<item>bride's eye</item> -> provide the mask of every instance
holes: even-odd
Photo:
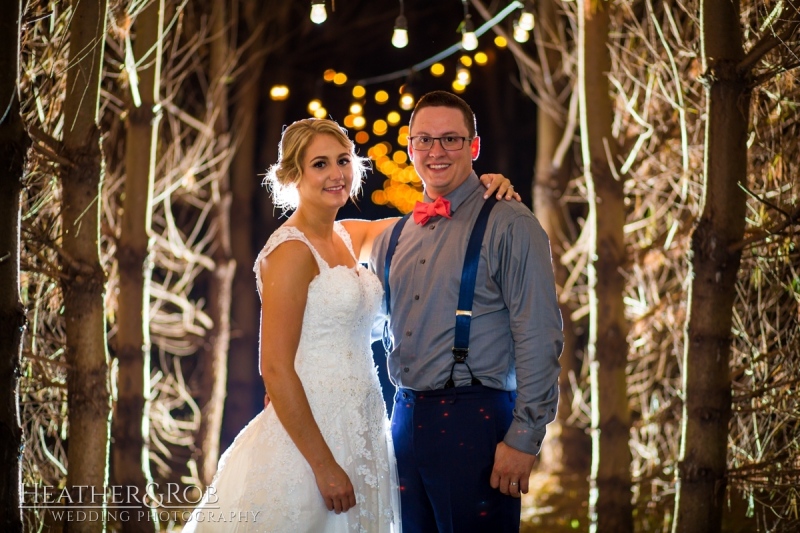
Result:
[[[341,158],[339,161],[339,165],[344,166],[348,165],[351,161],[350,162],[350,158]]]
[[[320,161],[315,161],[312,165],[313,168],[324,168],[325,164],[326,164],[325,161],[319,160]]]

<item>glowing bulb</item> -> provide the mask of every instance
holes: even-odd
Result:
[[[526,31],[530,31],[533,30],[535,22],[533,13],[526,9],[522,12],[518,21],[518,27]]]
[[[431,67],[431,74],[436,77],[440,76],[445,72],[445,68],[443,64],[439,63],[434,63]]]
[[[353,122],[354,126],[356,129],[360,129],[364,127],[366,123],[366,119],[362,116],[358,116],[354,117]]]
[[[316,118],[321,119],[325,118],[327,114],[327,110],[323,107],[320,107],[314,111],[313,114]]]
[[[287,99],[289,95],[289,88],[284,85],[276,85],[270,88],[270,98],[275,101],[282,101]]]
[[[459,83],[464,86],[468,85],[470,83],[471,79],[470,71],[464,67],[458,67],[456,74],[456,78]]]
[[[384,103],[388,100],[389,96],[387,92],[383,90],[380,90],[375,93],[374,99],[375,97],[376,102],[380,103]]]
[[[405,47],[408,43],[407,21],[404,15],[400,14],[395,21],[394,31],[391,42],[394,47],[399,48]]]
[[[310,20],[316,24],[320,24],[324,22],[327,18],[327,13],[326,8],[324,2],[316,1],[311,4]]]
[[[404,110],[410,110],[413,108],[415,100],[413,95],[409,93],[404,93],[406,94],[401,95],[400,102],[400,107]]]
[[[465,91],[466,87],[465,85],[461,84],[458,80],[454,80],[451,85],[454,92],[458,93],[462,93]]]
[[[526,43],[529,39],[529,32],[520,27],[515,20],[513,31],[513,36],[514,40],[520,43]]]
[[[307,108],[310,114],[311,113],[312,114],[318,109],[322,106],[321,101],[317,99],[313,99],[315,100],[310,101]]]
[[[362,98],[366,93],[366,91],[364,87],[359,85],[355,85],[352,90],[352,94],[354,98]]]
[[[484,65],[486,64],[488,60],[488,55],[483,52],[479,52],[475,54],[474,59],[475,63],[479,65]]]
[[[462,35],[462,47],[466,50],[470,51],[475,50],[478,46],[478,39],[474,31],[465,31]]]
[[[347,82],[347,75],[341,72],[337,73],[336,73],[333,79],[334,84],[338,85],[342,85]]]
[[[363,108],[361,104],[356,102],[357,103],[352,103],[349,109],[350,109],[350,113],[356,115],[360,114],[363,110]]]
[[[387,118],[387,122],[391,125],[396,125],[400,122],[401,118],[400,114],[396,111],[392,111],[388,113]]]
[[[507,40],[503,37],[498,35],[494,38],[494,42],[497,47],[502,48],[506,47],[507,45]]]

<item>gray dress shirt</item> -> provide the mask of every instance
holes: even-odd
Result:
[[[545,425],[555,418],[558,395],[559,356],[563,345],[562,322],[557,300],[548,237],[529,209],[517,202],[500,201],[492,210],[482,244],[472,314],[468,363],[474,374],[488,387],[517,392],[513,422],[503,442],[525,453],[538,454],[546,431]],[[403,229],[393,259],[390,273],[391,303],[390,327],[394,338],[394,348],[388,358],[389,375],[396,386],[418,390],[442,389],[449,376],[452,365],[456,310],[462,269],[468,239],[484,200],[485,190],[474,171],[464,183],[445,197],[451,204],[451,219],[435,216],[423,227],[409,220]],[[383,282],[385,257],[391,230],[391,226],[376,239],[369,266]],[[470,377],[465,365],[456,365],[454,375],[456,386],[470,385]],[[382,333],[385,314],[385,307],[373,331]]]

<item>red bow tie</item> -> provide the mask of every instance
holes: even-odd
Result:
[[[437,216],[443,216],[447,218],[451,218],[450,213],[450,201],[439,196],[436,200],[430,203],[417,202],[413,210],[414,222],[420,225],[424,225],[428,222],[430,218]]]

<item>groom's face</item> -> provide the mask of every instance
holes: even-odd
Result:
[[[460,150],[445,150],[440,140],[435,141],[429,150],[414,150],[410,142],[408,146],[408,152],[417,173],[423,181],[428,196],[434,199],[448,194],[464,182],[472,171],[472,162],[478,155],[480,146],[478,137],[471,139],[462,111],[455,108],[437,106],[418,109],[414,114],[408,137],[417,137],[422,136],[435,138],[448,137],[462,137],[466,139]]]

